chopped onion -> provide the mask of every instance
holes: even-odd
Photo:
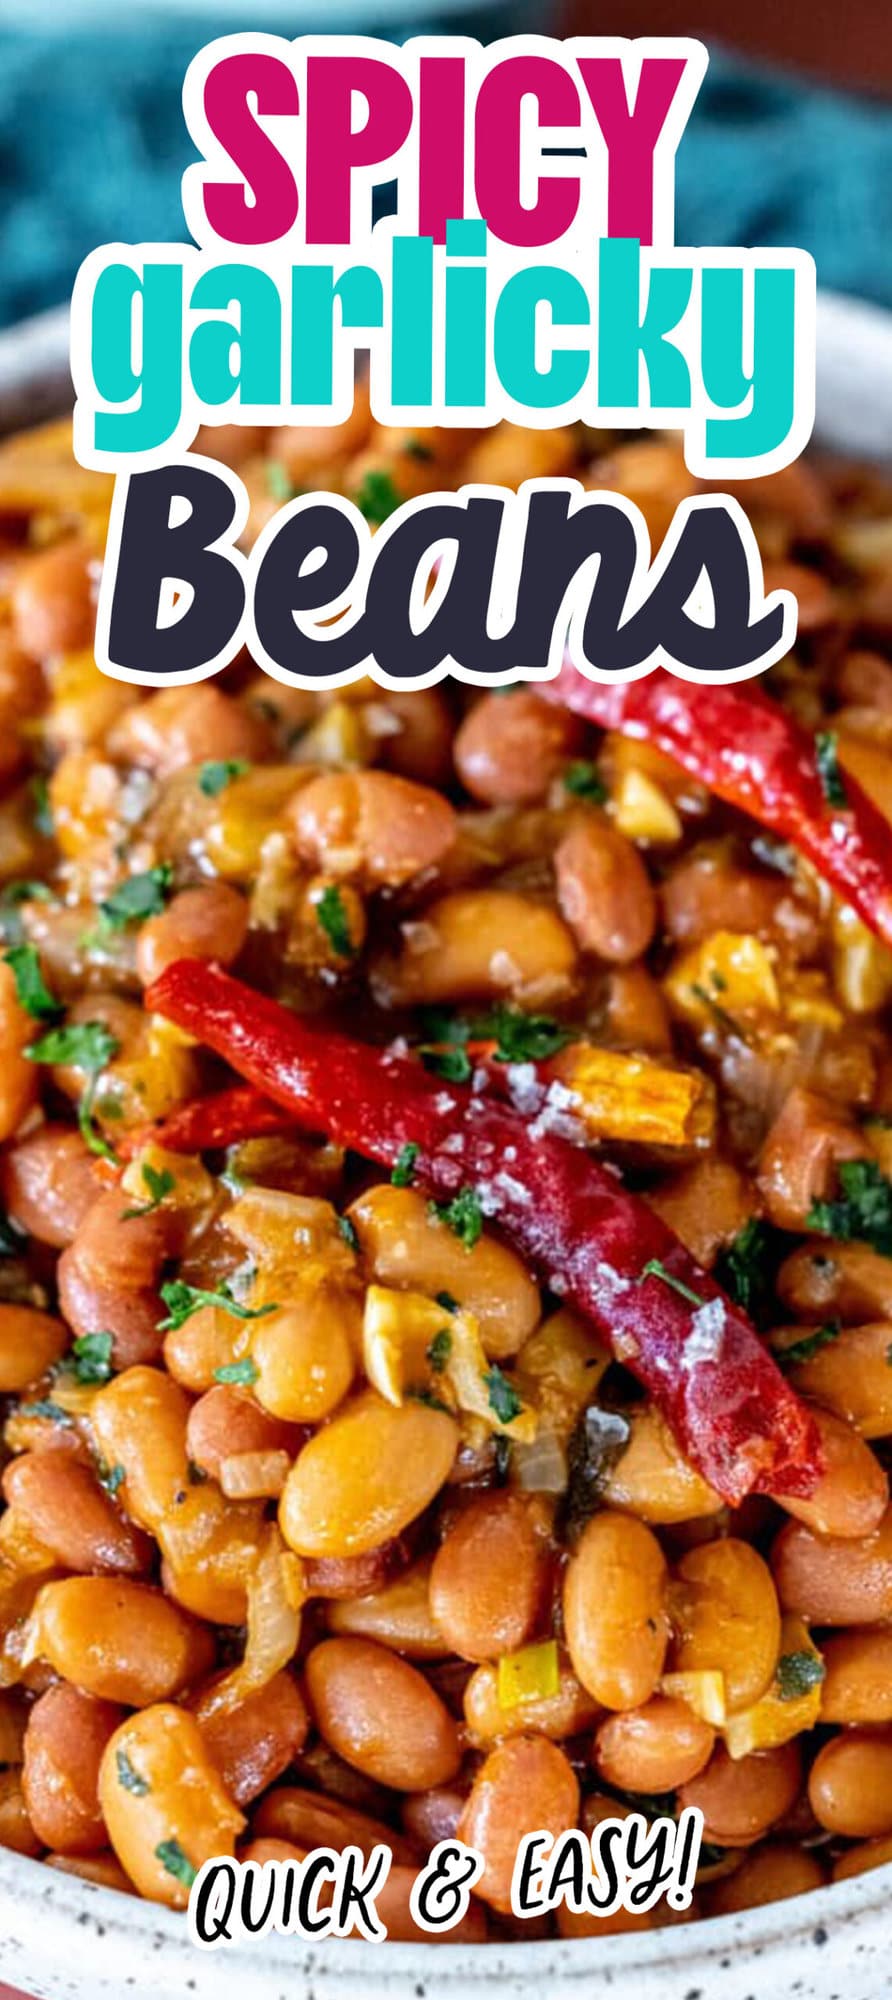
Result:
[[[292,1462],[285,1450],[259,1450],[230,1456],[221,1462],[219,1482],[225,1497],[232,1499],[279,1498]]]
[[[304,1595],[303,1570],[298,1558],[285,1548],[277,1527],[272,1525],[248,1586],[247,1642],[241,1663],[219,1684],[202,1710],[203,1717],[228,1711],[268,1684],[294,1657],[300,1637],[300,1610]]]
[[[540,1430],[532,1442],[527,1444],[515,1443],[512,1450],[511,1475],[515,1483],[525,1490],[533,1492],[560,1494],[566,1491],[568,1482],[568,1470],[566,1454],[553,1430]]]

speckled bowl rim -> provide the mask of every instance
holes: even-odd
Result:
[[[0,1849],[0,1976],[29,1983],[39,1997],[89,1994],[92,2000],[125,2000],[128,1993],[157,1995],[159,2000],[240,2000],[248,1991],[259,2000],[294,2000],[300,1979],[305,2000],[358,2000],[425,2000],[428,1993],[480,2000],[495,1985],[510,2000],[538,1987],[542,1996],[585,1982],[595,1994],[621,1988],[640,2000],[708,2000],[772,2000],[783,1991],[802,2000],[871,2000],[890,1991],[884,1960],[892,1949],[889,1916],[892,1864],[783,1903],[653,1932],[574,1942],[471,1946],[335,1943],[309,1948],[296,1939],[266,1938],[253,1949],[207,1953],[189,1947],[182,1918],[169,1911],[47,1868],[44,1864]],[[837,449],[892,461],[892,316],[859,302],[824,293],[818,300],[817,439]],[[0,336],[0,429],[38,420],[66,406],[67,313],[60,310]]]

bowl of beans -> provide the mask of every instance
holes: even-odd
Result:
[[[393,1994],[633,1985],[646,2000],[777,1990],[879,1996],[892,1831],[892,652],[892,482],[863,458],[821,452],[736,490],[755,526],[767,579],[800,604],[795,650],[756,685],[694,689],[660,670],[630,687],[591,684],[568,667],[549,688],[385,690],[368,680],[319,696],[271,681],[245,656],[214,681],[151,692],[102,677],[91,649],[111,481],[76,465],[66,418],[9,436],[0,460],[0,1974],[41,1995],[280,1991]],[[337,490],[379,522],[408,496],[462,484],[567,474],[635,500],[656,543],[696,485],[674,436],[623,437],[587,430],[400,431],[375,424],[361,388],[341,430],[216,428],[198,446],[236,468],[250,495],[249,540],[295,490]],[[264,1937],[208,1955],[188,1944],[185,1911],[197,1872],[213,1856],[283,1862],[385,1843],[394,1861],[378,1906],[386,1943]],[[678,1816],[699,1808],[704,1834],[691,1907],[515,1915],[513,1860],[524,1835]],[[436,1941],[417,1924],[411,1890],[434,1848],[454,1838],[477,1849],[484,1867],[459,1926]]]

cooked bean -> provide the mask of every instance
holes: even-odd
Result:
[[[62,1681],[43,1693],[30,1712],[24,1745],[23,1792],[30,1821],[42,1844],[66,1854],[90,1854],[106,1848],[109,1841],[98,1800],[99,1766],[107,1743],[124,1718],[121,1708],[93,1697]]]
[[[168,965],[180,959],[212,960],[228,966],[238,957],[247,936],[249,909],[245,898],[226,882],[214,882],[183,890],[172,898],[163,912],[149,919],[141,926],[137,942],[137,970],[144,985],[151,985]]]
[[[240,1808],[250,1802],[287,1769],[303,1747],[310,1726],[307,1710],[293,1676],[285,1670],[276,1674],[266,1685],[233,1707],[214,1709],[214,1682],[190,1703],[209,1753],[219,1771],[226,1790]]]
[[[657,1694],[640,1708],[605,1717],[595,1732],[594,1760],[601,1777],[620,1790],[652,1794],[673,1791],[696,1776],[707,1764],[714,1748],[715,1732],[682,1701]]]
[[[889,1481],[878,1460],[850,1422],[814,1405],[811,1412],[818,1428],[825,1459],[825,1469],[808,1498],[785,1498],[782,1503],[787,1511],[822,1535],[843,1538],[863,1538],[878,1527],[889,1505]]]
[[[867,1150],[862,1133],[829,1100],[817,1092],[796,1087],[790,1091],[764,1142],[758,1161],[758,1185],[770,1220],[779,1228],[796,1231],[805,1227],[814,1204],[835,1192],[838,1163],[864,1157]]]
[[[432,1687],[419,1671],[387,1649],[365,1639],[346,1637],[325,1640],[311,1651],[306,1663],[307,1689],[316,1724],[325,1741],[347,1762],[378,1782],[400,1790],[425,1790],[454,1778],[461,1759],[456,1725]]]
[[[438,864],[455,840],[456,822],[453,810],[440,793],[401,777],[373,770],[356,773],[333,773],[318,777],[298,793],[291,810],[294,836],[302,858],[329,875],[353,879],[367,889],[398,886]]]
[[[144,1897],[179,1909],[186,1908],[189,1892],[189,1869],[196,1871],[211,1856],[232,1855],[245,1820],[222,1784],[195,1720],[184,1709],[165,1704],[150,1707],[124,1722],[107,1745],[100,1768],[99,1797],[111,1842],[123,1868]],[[122,1780],[122,1770],[136,1774],[137,1786]]]
[[[517,1736],[493,1750],[477,1774],[457,1829],[457,1838],[476,1849],[484,1857],[485,1869],[475,1893],[499,1911],[510,1911],[510,1891],[518,1844],[526,1833],[542,1830],[556,1837],[577,1823],[580,1793],[571,1764],[559,1747],[537,1736]]]
[[[559,904],[581,948],[611,962],[626,963],[641,956],[652,940],[657,918],[656,900],[645,866],[633,844],[601,817],[592,813],[579,818],[559,843],[554,859]]]
[[[163,1360],[170,1377],[189,1392],[200,1396],[212,1389],[220,1369],[230,1365],[241,1356],[244,1329],[233,1316],[218,1308],[203,1307],[191,1314],[181,1326],[170,1330],[163,1340]]]
[[[327,1626],[332,1632],[359,1636],[373,1640],[411,1658],[422,1660],[440,1658],[448,1651],[445,1639],[432,1613],[430,1602],[430,1563],[423,1563],[366,1594],[337,1595],[327,1608]],[[322,1566],[310,1564],[310,1588]],[[319,1594],[327,1597],[334,1594],[324,1587]]]
[[[760,874],[733,864],[724,850],[710,847],[695,849],[674,864],[660,890],[665,929],[674,943],[689,946],[701,943],[718,930],[752,934],[781,944],[798,957],[810,957],[821,939],[816,898],[799,882],[792,883],[778,875]]]
[[[415,1942],[430,1945],[439,1942],[469,1945],[483,1943],[487,1935],[486,1917],[481,1905],[472,1894],[467,1912],[447,1933],[430,1933],[419,1926],[411,1915],[410,1896],[419,1870],[409,1867],[393,1866],[376,1898],[376,1908],[389,1940],[393,1942]]]
[[[798,1392],[824,1405],[866,1438],[881,1438],[892,1434],[892,1374],[887,1357],[892,1343],[892,1320],[844,1328],[826,1346],[817,1341],[813,1355],[803,1362],[790,1365],[790,1376]],[[801,1328],[791,1328],[772,1344],[781,1351],[805,1337]]]
[[[570,713],[542,700],[532,689],[520,688],[481,696],[469,711],[455,736],[454,764],[465,789],[482,802],[496,805],[529,803],[542,798],[579,741],[579,728]]]
[[[662,1417],[652,1404],[631,1412],[629,1440],[617,1462],[606,1472],[602,1486],[603,1497],[609,1506],[656,1525],[668,1525],[716,1515],[724,1504],[684,1457]]]
[[[101,1887],[131,1895],[135,1893],[134,1886],[111,1850],[107,1849],[99,1853],[86,1856],[76,1856],[59,1853],[51,1853],[44,1856],[46,1865],[64,1874],[72,1875]]]
[[[399,1579],[412,1561],[417,1538],[414,1532],[414,1524],[409,1524],[407,1531],[359,1555],[338,1558],[332,1557],[312,1558],[305,1560],[303,1567],[306,1589],[309,1594],[336,1601],[356,1599],[359,1593],[369,1593],[381,1590],[394,1579]]]
[[[13,1135],[36,1100],[38,1089],[37,1066],[25,1056],[24,1051],[35,1038],[35,1022],[18,1001],[15,979],[10,965],[0,961],[0,1141],[8,1139]]]
[[[0,1770],[0,1849],[6,1848],[27,1856],[36,1857],[40,1855],[43,1844],[31,1822],[26,1807],[22,1786],[21,1773],[17,1770]]]
[[[0,1162],[0,1196],[6,1209],[22,1230],[39,1242],[63,1249],[72,1240],[99,1191],[93,1168],[92,1158],[79,1132],[57,1124],[45,1124],[7,1148]]]
[[[386,1825],[338,1800],[298,1787],[279,1787],[265,1795],[253,1819],[253,1831],[257,1837],[285,1840],[304,1852],[323,1845],[341,1853],[347,1845],[358,1847],[366,1860],[376,1846],[382,1842],[391,1848],[395,1863],[408,1866],[413,1860],[413,1845]]]
[[[67,1332],[62,1322],[49,1314],[27,1306],[0,1303],[0,1394],[17,1394],[36,1382],[63,1354],[68,1344]]]
[[[387,1003],[409,1005],[437,1002],[510,997],[534,1005],[554,1004],[569,994],[577,956],[572,935],[555,911],[507,889],[485,888],[455,891],[426,906],[421,920],[403,926],[404,946],[398,960],[381,962],[376,983]]]
[[[808,1783],[809,1802],[819,1824],[832,1833],[853,1839],[865,1839],[892,1834],[892,1735],[878,1730],[851,1729],[824,1744],[813,1764]]]
[[[321,1557],[360,1554],[399,1534],[432,1500],[450,1471],[459,1438],[456,1424],[446,1414],[414,1402],[394,1408],[369,1391],[321,1430],[307,1444],[290,1472],[280,1504],[280,1522],[285,1539],[298,1554]]]
[[[523,1698],[505,1709],[500,1702],[498,1667],[491,1664],[481,1664],[471,1676],[464,1689],[464,1711],[466,1724],[472,1741],[485,1749],[502,1737],[533,1732],[558,1742],[580,1734],[593,1725],[598,1713],[598,1707],[564,1661],[559,1661],[559,1686],[554,1694],[538,1694]]]
[[[74,1686],[101,1699],[136,1707],[164,1700],[208,1672],[214,1654],[211,1634],[152,1587],[122,1579],[80,1576],[42,1585],[32,1614],[29,1656],[45,1661]]]
[[[74,1572],[103,1572],[144,1577],[151,1569],[154,1551],[149,1538],[127,1520],[103,1490],[90,1468],[68,1453],[54,1452],[28,1452],[10,1462],[2,1477],[3,1494],[61,1566]]]
[[[794,1897],[822,1886],[825,1876],[818,1855],[791,1844],[771,1841],[749,1853],[731,1876],[717,1882],[708,1892],[709,1914],[727,1915]]]
[[[704,1839],[729,1847],[749,1846],[759,1839],[791,1810],[801,1785],[801,1756],[797,1742],[789,1742],[777,1748],[753,1753],[735,1761],[720,1743],[704,1771],[678,1789],[677,1802],[680,1809],[686,1806],[700,1807],[704,1815]]]
[[[319,1423],[343,1400],[353,1380],[361,1332],[361,1310],[356,1296],[342,1288],[320,1286],[306,1290],[300,1301],[262,1318],[252,1331],[251,1354],[257,1373],[253,1389],[259,1403],[273,1416],[291,1423]]]
[[[115,1366],[124,1369],[156,1359],[164,1339],[158,1327],[165,1311],[157,1286],[164,1258],[170,1254],[174,1224],[169,1211],[160,1208],[149,1214],[130,1216],[134,1200],[120,1189],[100,1194],[88,1209],[77,1232],[58,1264],[59,1299],[65,1316],[77,1336],[109,1330],[114,1336],[113,1355]]]
[[[671,1594],[671,1613],[675,1633],[672,1662],[674,1670],[684,1672],[719,1671],[724,1677],[726,1703],[731,1715],[747,1708],[764,1693],[774,1678],[781,1628],[777,1595],[770,1570],[754,1548],[740,1540],[730,1538],[706,1543],[687,1552],[681,1559]]]
[[[98,1392],[91,1406],[91,1420],[98,1448],[107,1464],[124,1467],[125,1481],[122,1490],[129,1515],[154,1535],[176,1505],[178,1496],[188,1484],[187,1423],[190,1407],[180,1387],[160,1370],[139,1366],[124,1371]]]
[[[644,1524],[626,1515],[603,1512],[590,1520],[567,1566],[564,1588],[564,1620],[571,1663],[579,1681],[601,1706],[617,1710],[637,1708],[652,1696],[661,1673],[668,1639],[668,1623],[665,1605],[666,1565],[656,1538]]]
[[[162,777],[202,761],[261,760],[268,754],[271,741],[267,725],[257,714],[207,681],[191,687],[173,687],[152,695],[129,710],[113,731],[108,745],[116,758],[148,769]]]
[[[95,622],[94,584],[88,551],[78,542],[71,540],[58,543],[25,560],[14,579],[11,598],[14,635],[24,652],[39,661],[90,646]]]
[[[551,1571],[547,1534],[548,1522],[539,1505],[516,1493],[491,1494],[472,1502],[447,1532],[434,1558],[430,1583],[431,1610],[450,1650],[469,1660],[487,1660],[519,1649],[535,1635],[545,1614]]]
[[[385,768],[426,785],[448,784],[452,761],[452,722],[448,706],[440,690],[429,688],[404,692],[376,690],[376,701],[363,711],[379,747],[377,761]]]
[[[437,1787],[426,1792],[407,1794],[401,1802],[401,1820],[407,1834],[416,1844],[420,1852],[428,1855],[441,1840],[454,1838],[465,1803],[465,1793],[457,1788]]]
[[[821,1689],[821,1722],[849,1725],[892,1723],[892,1632],[881,1629],[834,1634],[822,1642],[825,1676]]]
[[[833,1865],[833,1882],[847,1879],[885,1864],[892,1860],[892,1839],[881,1837],[853,1847],[844,1852]]]
[[[381,1184],[368,1190],[353,1203],[348,1213],[359,1238],[367,1279],[387,1287],[416,1291],[433,1298],[444,1291],[477,1319],[486,1355],[499,1360],[515,1354],[540,1321],[542,1308],[539,1289],[516,1254],[485,1231],[469,1251],[455,1234],[432,1216],[426,1199],[414,1189]]]
[[[730,1245],[753,1214],[753,1197],[738,1169],[721,1158],[708,1157],[697,1161],[673,1175],[654,1192],[650,1203],[678,1236],[698,1263],[711,1269],[721,1249]]]
[[[219,1481],[221,1466],[226,1459],[236,1455],[281,1449],[295,1456],[302,1433],[291,1425],[272,1416],[246,1391],[230,1384],[214,1384],[189,1411],[186,1433],[186,1449],[190,1460],[212,1478]]]
[[[657,1917],[653,1911],[632,1911],[621,1908],[606,1916],[600,1916],[594,1911],[573,1911],[565,1904],[560,1904],[556,1912],[556,1923],[560,1938],[573,1940],[601,1938],[649,1931],[656,1927]]]
[[[836,1316],[847,1325],[892,1317],[892,1262],[863,1243],[834,1241],[799,1246],[781,1265],[776,1282],[778,1294],[785,1305],[800,1318],[819,1322]]]
[[[875,1531],[861,1540],[821,1537],[799,1522],[790,1522],[777,1536],[772,1549],[772,1568],[781,1606],[813,1623],[838,1626],[874,1624],[892,1619],[892,1512],[890,1508]]]

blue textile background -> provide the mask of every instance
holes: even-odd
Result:
[[[192,153],[179,105],[182,76],[194,51],[214,33],[214,23],[179,17],[158,26],[99,31],[71,26],[46,35],[0,26],[0,326],[66,299],[81,256],[102,241],[182,237],[179,178]],[[758,72],[716,51],[678,157],[677,241],[684,243],[798,245],[813,251],[821,283],[892,306],[892,108],[848,97],[781,75]],[[508,13],[489,20],[464,15],[461,27],[480,36],[507,31]]]

